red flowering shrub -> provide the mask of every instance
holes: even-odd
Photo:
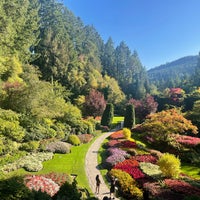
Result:
[[[145,190],[149,191],[150,194],[156,199],[160,199],[173,200],[177,199],[178,200],[183,200],[183,195],[176,193],[167,188],[163,188],[158,182],[146,182],[144,185]]]
[[[127,140],[125,141],[121,141],[123,142],[119,143],[119,147],[124,148],[136,148],[137,147],[136,143],[132,141]]]
[[[117,131],[111,134],[110,137],[112,139],[120,139],[124,138],[123,131],[124,130],[120,130],[118,131]]]
[[[114,166],[113,170],[114,169],[119,169],[126,172],[131,175],[134,179],[137,179],[145,177],[144,173],[137,167],[132,167],[132,166],[128,164],[123,164],[125,165],[118,165]]]
[[[155,164],[157,161],[158,160],[155,156],[151,155],[135,155],[137,156],[133,156],[132,159],[135,159],[140,162],[149,162]]]
[[[172,190],[176,192],[181,193],[187,195],[189,195],[200,196],[200,188],[195,187],[186,182],[182,180],[166,179],[165,180],[165,184]]]
[[[138,167],[139,165],[138,161],[134,159],[128,159],[124,160],[124,161],[117,164],[115,166],[116,168],[120,167],[119,168],[122,166],[126,165],[127,166],[134,167]]]

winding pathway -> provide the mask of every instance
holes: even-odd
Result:
[[[85,169],[89,184],[92,191],[99,200],[102,200],[104,196],[108,196],[109,198],[109,189],[105,183],[102,176],[101,175],[99,170],[98,163],[97,159],[99,150],[104,139],[111,135],[114,132],[106,132],[108,133],[104,133],[95,140],[89,149],[86,155],[85,164]],[[95,194],[96,184],[95,178],[98,173],[101,181],[100,190],[99,194]],[[114,199],[117,200],[117,198]]]

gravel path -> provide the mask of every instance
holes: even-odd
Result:
[[[98,163],[97,158],[99,149],[101,146],[101,145],[105,138],[106,138],[111,134],[114,132],[106,132],[108,133],[104,133],[95,140],[89,149],[86,155],[85,166],[86,175],[87,175],[90,187],[92,191],[99,200],[102,200],[104,196],[108,196],[109,198],[109,189],[105,183],[102,176],[101,175],[98,167]],[[100,190],[99,194],[95,194],[96,183],[95,178],[98,173],[101,181]],[[114,199],[117,200],[117,198]]]

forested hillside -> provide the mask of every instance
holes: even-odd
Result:
[[[198,56],[187,56],[174,61],[170,62],[148,70],[148,76],[150,83],[155,85],[160,89],[162,90],[166,88],[178,87],[182,87],[182,85],[187,84],[194,75],[198,60]]]

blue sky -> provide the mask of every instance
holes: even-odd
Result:
[[[177,59],[189,55],[197,55],[200,50],[200,0],[65,0],[63,1],[67,8],[71,10],[78,18],[79,16],[85,25],[93,25],[101,36],[105,43],[110,36],[111,36],[116,47],[121,41],[125,42],[132,52],[136,50],[143,65],[148,69]]]

